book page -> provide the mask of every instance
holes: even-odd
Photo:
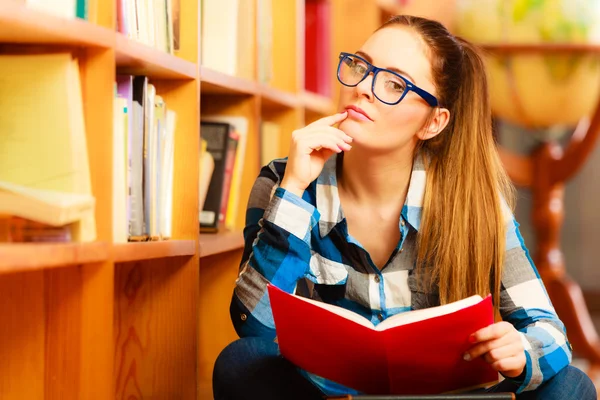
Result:
[[[376,328],[369,320],[362,316],[354,312],[341,307],[329,304],[299,296],[295,295],[291,295],[297,298],[310,303],[327,310],[349,320],[366,327],[372,329]]]
[[[406,312],[395,315],[381,322],[375,329],[381,331],[394,327],[408,324],[436,317],[449,314],[476,304],[483,300],[478,294],[455,302],[440,306],[425,309]]]

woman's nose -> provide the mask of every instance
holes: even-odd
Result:
[[[360,82],[356,87],[356,91],[357,97],[364,97],[371,101],[373,100],[373,96],[372,87],[374,77],[372,72],[367,77]]]

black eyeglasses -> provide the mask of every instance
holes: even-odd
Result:
[[[376,67],[358,55],[342,52],[339,57],[339,62],[337,72],[338,81],[342,84],[349,87],[355,87],[367,77],[373,71],[372,89],[373,94],[377,99],[385,104],[394,105],[402,101],[409,91],[413,91],[421,97],[432,107],[438,106],[438,101],[435,96],[418,87],[402,76],[392,71]]]

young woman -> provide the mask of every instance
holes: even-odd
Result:
[[[341,85],[340,112],[294,132],[288,159],[276,160],[263,168],[253,188],[248,204],[244,254],[230,309],[233,322],[240,337],[220,354],[213,373],[215,399],[314,399],[353,391],[297,368],[279,355],[267,290],[269,282],[286,291],[344,307],[369,318],[375,324],[396,313],[443,304],[477,294],[492,293],[495,306],[503,320],[471,334],[472,347],[464,356],[467,361],[481,356],[506,378],[490,391],[513,391],[522,399],[596,399],[596,392],[590,380],[580,371],[570,366],[571,349],[562,323],[557,316],[520,235],[510,209],[514,193],[495,149],[484,64],[473,45],[451,34],[438,22],[400,15],[390,20],[370,37],[358,52],[340,54],[338,76]]]

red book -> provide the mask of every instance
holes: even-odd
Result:
[[[335,75],[331,67],[330,59],[331,55],[331,6],[329,1],[323,0],[307,0],[305,4],[305,90],[319,94],[327,97],[331,96],[331,82]]]
[[[476,296],[442,306],[398,314],[385,320],[376,327],[367,319],[351,311],[335,306],[289,294],[269,284],[268,289],[281,354],[295,365],[314,374],[368,394],[437,394],[492,384],[498,381],[498,374],[481,357],[471,361],[463,361],[463,353],[472,346],[467,339],[474,332],[494,322],[491,295],[484,298]]]

